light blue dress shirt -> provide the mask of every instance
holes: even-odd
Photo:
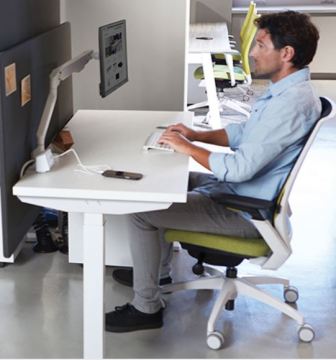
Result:
[[[209,196],[213,192],[220,192],[253,197],[269,200],[273,200],[278,194],[303,145],[306,136],[321,114],[321,103],[310,83],[310,73],[308,67],[295,72],[275,83],[271,83],[267,91],[257,100],[252,109],[250,118],[244,123],[228,125],[225,129],[227,133],[230,147],[234,153],[220,153],[214,152],[210,154],[209,161],[210,168],[214,175],[209,178],[209,183],[194,190]]]

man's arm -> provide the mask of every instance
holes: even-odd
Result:
[[[222,146],[229,146],[227,132],[223,129],[208,131],[196,131],[189,128],[182,124],[177,124],[168,127],[167,132],[171,132],[171,131],[180,133],[182,135],[186,138],[191,141],[196,141]]]

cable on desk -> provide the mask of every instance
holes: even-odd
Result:
[[[105,170],[110,170],[111,168],[110,166],[105,164],[91,165],[84,165],[81,161],[77,153],[74,149],[70,149],[60,154],[55,156],[55,159],[63,156],[71,152],[73,153],[78,163],[79,167],[81,167],[81,169],[76,171],[81,171],[85,173],[90,175],[94,174],[96,175],[97,174],[101,175]]]
[[[77,161],[79,166],[82,169],[76,171],[80,171],[90,175],[95,175],[99,174],[100,175],[106,170],[110,170],[111,168],[110,166],[105,164],[97,165],[84,165],[81,161],[77,153],[74,149],[70,149],[58,155],[54,155],[55,160],[56,159],[65,155],[71,152],[73,153]],[[25,172],[30,165],[35,163],[35,160],[32,159],[28,161],[22,166],[20,173],[20,178],[22,178]]]
[[[35,163],[35,160],[32,159],[28,161],[22,166],[20,173],[20,178],[22,178],[24,174],[27,169],[31,164]]]

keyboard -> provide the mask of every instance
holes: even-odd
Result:
[[[154,131],[149,135],[144,144],[143,147],[146,150],[154,149],[168,151],[172,152],[175,150],[166,144],[162,144],[158,143],[158,141],[160,138],[163,131]]]

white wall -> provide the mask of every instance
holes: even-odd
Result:
[[[72,32],[72,52],[74,56],[88,49],[98,50],[98,27],[108,23],[122,19],[126,19],[127,27],[127,39],[129,82],[104,99],[100,98],[98,89],[99,81],[99,61],[93,61],[78,75],[73,75],[74,89],[74,104],[75,110],[79,108],[92,109],[124,109],[153,110],[183,110],[184,98],[186,23],[189,21],[189,0],[62,0],[61,12],[62,20],[70,21]]]
[[[229,27],[231,23],[231,18],[232,0],[190,0],[190,23],[205,22],[221,22],[226,21]]]
[[[331,16],[312,15],[312,20],[318,28],[320,32],[320,38],[316,55],[310,67],[312,72],[323,73],[332,73],[336,74],[336,49],[335,44],[336,22],[336,18],[335,14]]]

